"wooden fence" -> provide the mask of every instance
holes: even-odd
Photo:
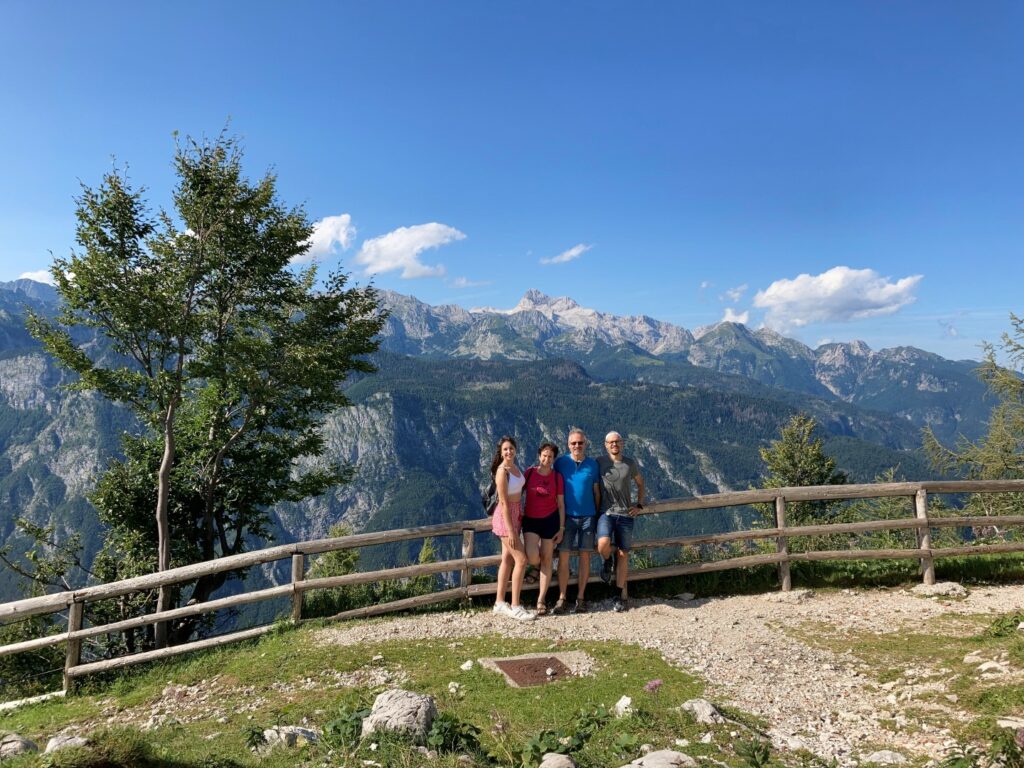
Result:
[[[0,656],[65,644],[64,690],[81,676],[253,638],[272,630],[274,624],[125,656],[82,663],[82,644],[85,639],[278,598],[291,598],[291,620],[302,621],[303,595],[310,591],[449,572],[458,575],[458,586],[419,596],[359,608],[338,614],[335,619],[363,617],[495,593],[495,583],[472,584],[473,569],[497,565],[500,556],[474,556],[474,535],[490,529],[490,519],[473,520],[294,543],[190,565],[127,580],[0,604],[0,622],[7,623],[38,615],[67,611],[67,631],[0,647]],[[996,481],[923,482],[781,488],[735,492],[649,503],[641,515],[720,509],[755,504],[774,504],[776,527],[711,534],[634,541],[634,550],[775,539],[775,552],[631,570],[630,581],[777,564],[781,590],[791,589],[790,563],[803,561],[909,559],[919,560],[924,584],[935,582],[934,560],[942,557],[1004,553],[1024,551],[1024,542],[937,548],[931,546],[931,530],[942,527],[965,527],[997,523],[1009,526],[1024,525],[1024,515],[929,517],[928,495],[942,493],[1024,493],[1024,480]],[[291,583],[102,625],[85,626],[85,606],[89,603],[189,582],[204,576],[291,558]],[[461,536],[461,558],[326,578],[306,578],[307,557],[330,552],[442,536]],[[877,498],[909,497],[908,518],[792,527],[786,524],[787,503]],[[884,530],[914,530],[918,547],[905,549],[854,549],[790,552],[789,541],[795,537],[848,533],[855,534]]]

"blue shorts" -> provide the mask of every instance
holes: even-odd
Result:
[[[580,517],[575,517],[567,515],[565,519],[565,530],[563,539],[559,546],[559,550],[579,550],[588,552],[594,550],[595,540],[595,520],[594,516]]]
[[[617,548],[623,552],[629,552],[631,547],[635,518],[628,515],[609,514],[605,513],[598,518],[597,527],[597,539],[607,538],[611,539]]]

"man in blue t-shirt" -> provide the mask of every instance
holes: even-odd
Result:
[[[587,439],[582,430],[574,429],[568,435],[569,454],[560,456],[553,467],[563,478],[566,516],[564,536],[559,546],[558,580],[560,593],[552,612],[558,614],[566,611],[568,582],[570,573],[569,550],[579,550],[577,599],[572,609],[572,613],[586,613],[585,591],[590,572],[590,553],[594,549],[596,517],[600,501],[600,477],[597,462],[586,456]]]

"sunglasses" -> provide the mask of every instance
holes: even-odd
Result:
[[[570,441],[569,444],[571,446],[578,446],[585,445],[585,441]]]

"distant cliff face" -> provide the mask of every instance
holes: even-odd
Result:
[[[854,477],[864,480],[894,464],[909,478],[931,474],[916,453],[920,424],[931,424],[947,439],[958,425],[968,435],[977,434],[986,415],[971,364],[954,362],[914,349],[872,351],[860,342],[826,345],[815,350],[771,332],[725,322],[697,333],[646,317],[624,318],[580,307],[569,298],[554,299],[531,290],[512,311],[433,307],[401,294],[384,293],[390,312],[377,374],[352,381],[348,391],[355,405],[330,416],[324,429],[328,461],[356,465],[357,479],[320,497],[274,509],[274,525],[279,541],[324,536],[331,525],[345,520],[358,530],[402,527],[480,516],[478,495],[497,436],[508,433],[520,439],[522,465],[529,465],[542,438],[564,444],[570,426],[583,426],[600,449],[600,436],[613,427],[627,436],[627,452],[640,459],[652,498],[669,498],[751,486],[762,472],[757,449],[778,435],[779,426],[800,409],[812,413],[832,437],[829,447]],[[30,281],[0,284],[0,545],[23,546],[12,526],[17,515],[57,524],[58,535],[83,534],[87,564],[103,536],[86,496],[112,455],[118,455],[120,433],[138,429],[124,411],[95,396],[62,391],[67,376],[50,363],[22,326],[26,308],[47,314],[57,308],[53,290]],[[735,522],[730,514],[676,520],[691,530],[723,530]],[[17,596],[11,574],[0,574],[0,600]],[[372,557],[398,559],[412,555],[399,548]],[[654,530],[663,523],[644,520]]]

